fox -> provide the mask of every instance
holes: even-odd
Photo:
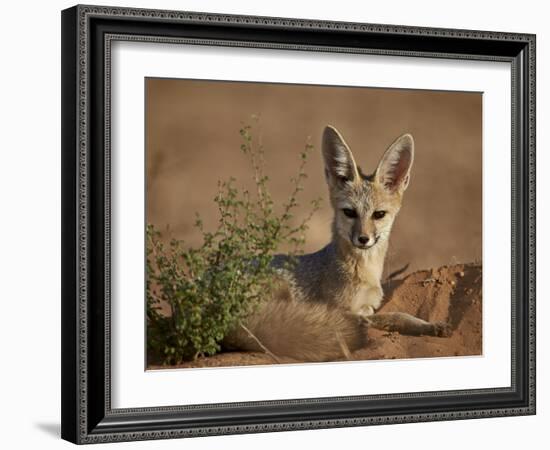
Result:
[[[288,264],[290,255],[274,255],[272,262],[277,274],[277,281],[262,303],[250,314],[240,326],[234,328],[222,342],[226,348],[244,351],[264,351],[276,357],[286,357],[297,361],[318,362],[349,358],[352,352],[365,346],[368,342],[367,331],[369,327],[410,335],[449,336],[451,332],[449,325],[443,322],[428,322],[406,313],[376,313],[383,300],[382,277],[391,229],[401,207],[404,194],[409,184],[414,157],[414,142],[412,134],[406,133],[397,138],[384,152],[374,172],[367,174],[357,165],[351,149],[337,129],[328,124],[323,131],[321,148],[330,203],[334,213],[332,223],[332,239],[326,246],[316,252],[293,257],[292,264]]]

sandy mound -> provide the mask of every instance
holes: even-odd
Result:
[[[461,264],[435,269],[418,271],[402,279],[395,279],[384,283],[385,301],[379,312],[406,312],[428,321],[446,321],[451,325],[453,332],[451,336],[443,338],[426,336],[414,337],[372,329],[368,331],[369,341],[365,347],[352,353],[351,360],[395,359],[429,357],[478,355],[482,354],[482,267],[477,264]],[[175,368],[239,366],[262,364],[275,364],[274,360],[266,354],[246,352],[227,352],[171,367]],[[300,362],[287,358],[281,358],[282,362],[289,363]],[[150,366],[150,369],[162,368],[158,366]]]

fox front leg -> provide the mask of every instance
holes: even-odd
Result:
[[[452,334],[452,330],[449,324],[444,322],[428,322],[406,313],[397,312],[384,313],[374,314],[364,318],[368,325],[374,328],[392,332],[395,331],[403,335],[420,336],[426,336],[447,337]]]

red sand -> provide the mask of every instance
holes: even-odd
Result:
[[[453,331],[452,336],[443,338],[427,336],[413,337],[372,329],[368,331],[369,340],[365,347],[352,353],[350,360],[402,359],[409,358],[477,355],[482,354],[482,267],[477,264],[459,264],[435,269],[418,271],[404,278],[386,282],[384,286],[385,301],[379,312],[406,312],[428,321],[448,321]],[[271,357],[262,353],[240,352],[227,352],[208,357],[204,357],[172,367],[177,368],[239,366],[276,363]],[[287,358],[282,358],[282,363],[294,363],[301,362]],[[148,369],[157,369],[162,367],[152,365]]]

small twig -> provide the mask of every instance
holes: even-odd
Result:
[[[417,284],[422,284],[422,286],[425,286],[430,283],[441,284],[442,284],[442,281],[438,279],[434,278],[427,278],[423,280],[417,282]]]
[[[240,323],[239,324],[248,334],[262,349],[265,353],[271,357],[276,363],[281,364],[281,363],[280,359],[267,348],[244,324]]]
[[[342,351],[347,360],[351,360],[352,356],[350,351],[347,345],[340,332],[336,330],[335,334]]]
[[[389,281],[405,272],[408,268],[409,267],[409,263],[406,264],[406,265],[399,269],[389,274],[387,278],[386,277],[386,281]]]

